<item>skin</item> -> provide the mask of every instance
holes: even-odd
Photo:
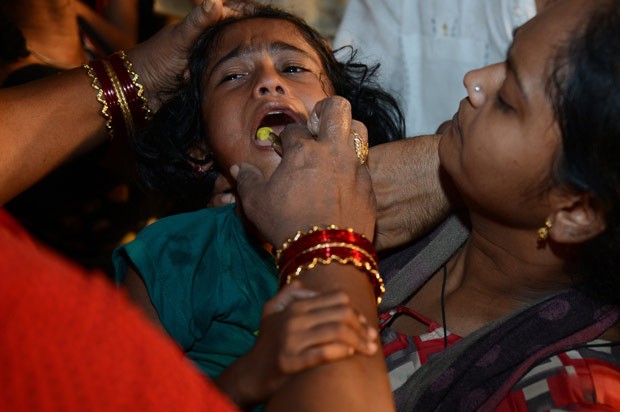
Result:
[[[501,317],[528,303],[573,285],[571,256],[579,252],[572,247],[599,234],[604,228],[603,214],[587,201],[587,195],[552,185],[551,171],[561,144],[561,137],[548,94],[547,84],[557,44],[563,44],[592,5],[584,0],[568,0],[550,6],[517,32],[507,63],[496,64],[468,73],[463,80],[469,96],[462,101],[450,128],[442,136],[439,148],[441,165],[449,175],[467,207],[472,224],[472,235],[468,242],[447,265],[446,309],[448,328],[459,335],[464,336],[493,320]],[[442,276],[435,276],[407,303],[410,307],[434,319],[441,319],[440,291]],[[397,330],[410,334],[419,334],[425,326],[401,316],[394,324]],[[536,230],[547,218],[553,222],[549,241],[541,247],[537,241]]]
[[[319,124],[313,132],[299,126],[288,126],[280,136],[284,155],[280,164],[268,180],[257,167],[246,163],[233,166],[230,171],[237,180],[237,186],[246,214],[271,243],[280,244],[298,230],[304,230],[315,224],[334,224],[341,227],[350,227],[371,239],[375,224],[375,201],[371,189],[371,182],[367,167],[361,165],[354,155],[353,143],[349,132],[352,124],[350,103],[339,97],[332,97],[320,102],[315,108]],[[394,408],[383,355],[379,352],[372,356],[355,355],[335,362],[321,365],[294,375],[270,400],[267,410],[323,411],[334,410],[389,411]],[[350,297],[352,306],[374,325],[376,321],[376,301],[367,278],[362,272],[349,265],[320,265],[301,275],[306,288],[318,291],[342,290]],[[302,184],[302,182],[317,182],[318,184]]]
[[[573,247],[599,234],[605,228],[601,210],[588,201],[589,195],[553,185],[549,179],[561,140],[549,100],[545,95],[550,61],[558,45],[563,43],[596,3],[585,0],[565,0],[550,5],[518,32],[510,55],[513,65],[499,64],[469,73],[465,79],[468,96],[461,104],[457,118],[440,139],[439,152],[442,167],[451,178],[470,213],[473,229],[469,243],[447,263],[448,275],[446,295],[447,329],[463,336],[535,299],[548,295],[571,285],[571,253],[578,252]],[[346,121],[348,113],[341,103],[329,99],[318,117],[327,124],[341,124],[318,134],[316,140],[295,130],[282,134],[284,156],[282,162],[269,179],[253,166],[244,164],[233,167],[241,199],[247,203],[246,213],[275,244],[286,238],[286,234],[320,221],[366,228],[373,221],[372,206],[364,196],[368,184],[365,170],[344,167],[336,174],[332,164],[346,165]],[[374,399],[365,398],[367,380],[349,371],[360,371],[356,356],[341,362],[323,366],[298,374],[277,393],[270,406],[311,404],[306,410],[387,410],[390,402],[382,403],[380,386],[372,389]],[[312,270],[301,278],[310,289],[325,290],[348,279],[347,290],[353,301],[361,307],[370,299],[361,288],[363,280],[330,265]],[[410,307],[437,321],[441,319],[441,276],[434,276],[409,303]],[[408,335],[419,335],[427,330],[426,326],[401,316],[393,326]],[[536,230],[548,217],[554,223],[544,247],[538,246]],[[327,188],[320,192],[308,185],[301,190],[292,181],[320,181]],[[517,89],[515,67],[528,98],[524,99]],[[512,109],[507,111],[495,101],[499,94]],[[258,222],[277,220],[281,223],[274,228]],[[480,93],[473,88],[481,85]]]
[[[207,126],[208,143],[223,171],[227,170],[234,164],[244,161],[253,163],[265,173],[270,174],[280,161],[280,157],[267,142],[257,142],[256,132],[262,119],[270,112],[283,111],[299,124],[306,124],[315,103],[334,93],[331,84],[322,80],[326,78],[319,56],[304,39],[292,23],[260,18],[241,22],[225,30],[212,62],[206,71],[206,81],[203,98],[203,121]],[[283,127],[274,127],[274,133],[279,134]],[[218,102],[217,106],[210,102]]]
[[[82,69],[78,68],[38,82],[0,90],[0,172],[0,203],[4,203],[30,186],[71,157],[91,149],[108,139],[101,112],[101,104],[95,99],[96,93],[92,88],[90,80]],[[187,63],[187,52],[202,29],[224,17],[234,14],[235,2],[229,1],[224,7],[221,0],[213,0],[204,2],[205,7],[198,7],[177,25],[167,26],[150,39],[128,51],[128,57],[133,62],[135,71],[139,74],[152,110],[157,110],[165,96],[158,95],[158,91],[170,89],[176,83],[178,74],[183,72]]]
[[[268,142],[258,142],[255,136],[262,120],[270,112],[285,112],[299,125],[306,124],[316,103],[333,93],[332,86],[321,81],[325,77],[319,57],[291,22],[279,20],[251,19],[234,24],[223,31],[212,60],[205,71],[202,120],[207,126],[208,143],[222,169],[227,170],[235,163],[245,161],[254,163],[264,175],[270,175],[282,159]],[[309,296],[289,291],[287,287],[266,305],[260,328],[261,332],[252,350],[238,360],[214,380],[219,387],[237,404],[243,407],[263,402],[283,384],[289,375],[319,364],[349,356],[356,352],[371,355],[378,349],[376,330],[352,308],[348,296],[344,293],[333,290],[326,294]],[[156,324],[163,328],[149,297],[142,279],[131,267],[126,274],[126,285],[130,296]],[[285,126],[273,126],[275,133],[280,133]]]

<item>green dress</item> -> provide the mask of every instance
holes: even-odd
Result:
[[[212,208],[172,216],[159,220],[141,231],[135,240],[115,250],[113,256],[117,282],[123,282],[128,264],[134,266],[142,277],[161,322],[173,339],[177,341],[185,352],[205,373],[214,378],[238,358],[249,350],[255,341],[263,306],[277,291],[277,272],[274,258],[254,239],[247,234],[232,205],[219,208]]]

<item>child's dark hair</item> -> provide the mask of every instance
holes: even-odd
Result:
[[[556,60],[551,86],[555,110],[561,130],[563,146],[559,161],[557,176],[559,183],[591,195],[593,202],[603,208],[606,228],[602,234],[584,245],[581,256],[580,271],[584,284],[598,296],[607,299],[616,304],[620,304],[620,1],[609,0],[600,3],[591,16],[585,18],[585,25],[576,31]]]
[[[355,52],[348,48],[337,52],[349,52],[347,62],[338,61],[327,41],[300,18],[273,7],[257,5],[250,11],[241,16],[224,20],[206,29],[193,47],[189,62],[190,80],[173,92],[173,96],[154,116],[148,128],[134,138],[139,174],[148,187],[162,191],[179,199],[200,196],[209,197],[213,189],[213,184],[219,172],[216,168],[199,177],[191,164],[203,164],[213,159],[205,142],[205,128],[201,122],[201,104],[205,70],[212,57],[212,50],[226,27],[241,21],[257,18],[279,19],[293,23],[305,39],[316,51],[320,59],[327,78],[332,84],[336,94],[344,97],[351,102],[353,118],[364,123],[368,130],[370,145],[401,139],[405,136],[403,115],[395,99],[376,84],[375,79],[378,66],[371,67],[354,62]],[[206,159],[196,156],[197,149]]]

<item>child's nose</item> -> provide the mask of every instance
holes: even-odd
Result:
[[[287,94],[287,89],[284,80],[277,71],[273,68],[266,68],[261,71],[257,80],[255,91],[258,96],[273,95],[280,95]]]

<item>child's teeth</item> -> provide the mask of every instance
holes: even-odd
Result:
[[[258,140],[262,141],[269,140],[269,136],[271,132],[272,134],[274,130],[269,127],[262,127],[257,130],[256,136]]]

